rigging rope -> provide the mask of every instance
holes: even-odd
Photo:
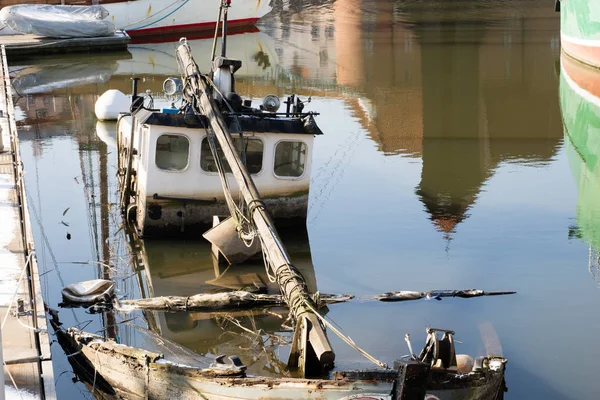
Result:
[[[205,123],[204,118],[197,112],[195,104],[195,97],[189,97],[186,88],[189,84],[189,75],[188,68],[195,66],[190,63],[185,66],[177,53],[176,57],[180,70],[187,76],[184,80],[184,87],[183,94],[185,99],[192,107],[192,111],[198,116],[207,132],[207,138],[221,181],[225,197],[231,216],[236,220],[238,235],[246,247],[251,247],[257,235],[251,217],[240,190],[239,196],[239,205],[235,204],[226,176],[225,165],[218,151],[215,135],[210,125]],[[234,124],[240,140],[239,151],[244,169],[246,166],[246,147],[243,133],[240,122],[229,102],[211,79],[205,76],[205,79],[219,96],[223,103],[229,109]]]
[[[292,287],[281,291],[282,295],[292,314],[297,318],[310,311],[315,315],[322,324],[328,327],[343,341],[373,363],[385,369],[389,368],[386,364],[378,360],[354,343],[352,339],[345,335],[323,316],[314,306],[308,291],[305,280],[300,271],[286,259],[284,264],[275,267],[265,249],[265,244],[262,236],[258,235],[260,242],[267,275],[271,282],[277,282],[280,288],[284,288],[291,283],[296,282]],[[180,68],[185,75],[183,92],[185,100],[192,106],[192,110],[198,115],[195,95],[189,97],[187,90],[190,78],[205,79],[220,96],[232,113],[231,107],[212,80],[205,76],[200,77],[188,72],[188,68],[194,67],[199,70],[193,61],[185,66],[177,53],[177,60]],[[254,200],[247,205],[248,218],[237,206],[233,209],[247,221],[252,221],[252,216],[258,208],[262,208],[265,212],[267,211],[263,202],[258,200]],[[215,134],[200,115],[202,123],[209,134],[209,143],[216,161],[219,157],[214,140]],[[218,167],[226,198],[233,200],[226,181],[226,177],[222,169]],[[238,168],[245,168],[245,163],[241,163]],[[253,222],[249,225],[255,233]],[[239,159],[232,160],[239,164]],[[281,245],[276,241],[277,246]]]

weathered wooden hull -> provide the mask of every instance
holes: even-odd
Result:
[[[214,369],[203,369],[171,363],[163,360],[161,355],[110,342],[104,342],[100,340],[90,340],[91,336],[71,332],[72,341],[80,345],[81,353],[96,369],[97,376],[108,382],[119,397],[130,399],[208,399],[213,400],[242,399],[344,399],[359,395],[370,395],[377,399],[391,399],[394,383],[392,379],[379,381],[340,381],[316,379],[308,379],[228,376],[226,369],[217,373]],[[90,341],[82,345],[81,341]],[[236,375],[233,370],[230,375]]]
[[[117,398],[134,399],[201,399],[220,400],[247,399],[316,399],[347,400],[366,397],[373,400],[395,399],[397,395],[396,374],[392,371],[384,371],[370,375],[367,373],[363,379],[351,379],[344,373],[335,373],[336,379],[308,379],[261,377],[246,377],[241,371],[234,368],[200,368],[172,363],[164,360],[162,355],[126,346],[72,329],[67,332],[58,328],[57,335],[60,344],[67,353],[76,373],[81,377],[83,367],[83,380],[89,383],[93,379],[103,385],[96,385],[96,390],[100,389]],[[461,399],[478,400],[498,400],[503,398],[504,388],[504,359],[497,358],[494,367],[478,373],[456,374],[440,371],[432,371],[428,386],[426,399],[455,400]]]

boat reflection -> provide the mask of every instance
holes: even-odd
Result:
[[[227,37],[227,53],[228,57],[242,61],[242,66],[236,73],[236,78],[268,78],[276,73],[278,66],[273,40],[269,35],[261,32],[252,32],[231,35]],[[176,55],[176,49],[179,45],[179,40],[169,42],[157,43],[139,43],[128,46],[128,50],[131,54],[131,58],[119,61],[115,75],[128,77],[133,76],[180,76]],[[213,42],[213,38],[188,40],[195,59],[201,72],[210,71],[210,58]],[[163,77],[160,81],[161,86],[164,79]],[[217,50],[220,50],[220,42]]]
[[[90,85],[105,84],[118,69],[118,61],[132,57],[127,51],[114,54],[106,55],[91,55],[85,58],[78,56],[69,55],[58,58],[50,58],[44,57],[34,60],[28,60],[11,64],[12,85],[17,95],[22,96],[52,92],[60,89]]]
[[[285,349],[291,334],[282,327],[288,315],[287,307],[266,309],[240,310],[225,313],[195,312],[174,312],[143,311],[143,316],[151,330],[165,339],[175,342],[202,355],[211,354],[215,355],[224,354],[239,356],[251,373],[263,375],[284,374],[285,364],[279,360],[279,351]],[[186,296],[202,293],[216,293],[239,290],[275,294],[280,294],[276,283],[269,281],[262,258],[230,266],[217,263],[210,250],[210,245],[205,241],[186,241],[140,240],[135,242],[134,258],[142,297],[177,296]],[[304,276],[310,293],[315,293],[317,289],[315,274],[312,262],[306,229],[299,226],[296,231],[284,234],[283,239],[294,264]]]
[[[565,147],[571,170],[578,189],[577,212],[576,210],[577,225],[570,228],[568,237],[580,237],[589,245],[589,272],[600,287],[600,204],[598,200],[600,196],[600,71],[586,66],[563,54],[561,60],[560,103],[564,125]]]
[[[145,87],[156,81],[156,87],[150,87],[154,91],[162,91],[162,83],[167,76],[180,76],[175,57],[175,51],[178,41],[174,42],[138,44],[130,45],[127,52],[91,56],[85,58],[70,56],[43,58],[34,61],[30,60],[11,65],[11,74],[14,88],[18,95],[31,95],[43,93],[61,94],[61,89],[78,88],[78,93],[87,93],[100,94],[109,89],[119,89],[126,93],[131,90],[130,76],[143,77]],[[251,32],[232,35],[227,38],[228,54],[231,58],[242,60],[242,68],[235,73],[241,78],[251,78],[268,79],[278,73],[277,57],[273,45],[273,38],[261,32]],[[208,58],[203,54],[210,54],[213,41],[209,39],[196,39],[189,42],[197,59],[205,62],[199,65],[201,71],[208,71],[210,67]]]

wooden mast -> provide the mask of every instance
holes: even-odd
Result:
[[[213,91],[206,80],[200,73],[198,67],[192,57],[189,45],[183,40],[177,51],[186,82],[185,89],[188,95],[195,99],[194,106],[197,112],[207,117],[210,126],[219,144],[236,180],[265,252],[283,296],[296,322],[296,328],[289,364],[291,368],[299,368],[304,376],[307,372],[307,362],[313,351],[322,369],[327,371],[333,367],[335,356],[322,325],[313,311],[317,309],[309,294],[303,277],[292,264],[254,183],[238,154],[228,128],[218,107],[210,95]]]

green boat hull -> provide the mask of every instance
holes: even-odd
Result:
[[[593,66],[600,68],[600,1],[594,0],[560,0],[561,26],[561,44],[563,49],[568,55]]]
[[[577,217],[577,234],[597,251],[600,247],[600,71],[585,66],[563,55],[561,62],[560,101],[565,133],[565,147],[571,170],[578,188]]]

